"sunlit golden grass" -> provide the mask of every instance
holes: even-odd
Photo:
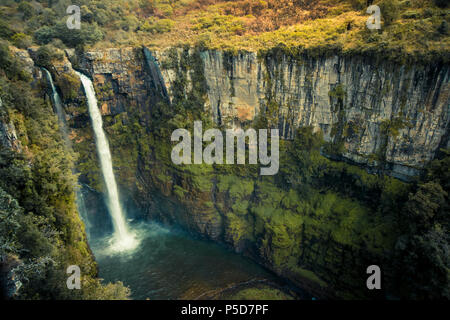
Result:
[[[255,1],[247,1],[255,6],[247,8],[244,1],[231,2],[219,1],[213,5],[206,1],[202,6],[198,2],[192,1],[174,12],[168,19],[172,20],[170,30],[158,30],[158,26],[149,28],[152,32],[141,31],[107,30],[105,40],[98,43],[94,47],[141,45],[145,45],[155,49],[162,49],[173,46],[194,45],[210,49],[220,49],[234,52],[243,51],[255,51],[281,46],[298,50],[340,50],[344,52],[368,52],[397,59],[416,56],[430,60],[437,53],[443,61],[448,61],[450,44],[448,34],[438,32],[439,25],[445,21],[449,22],[448,11],[432,6],[430,1],[421,1],[427,3],[428,7],[421,7],[414,1],[409,5],[401,4],[398,18],[390,26],[383,22],[381,30],[367,30],[366,23],[369,16],[364,10],[355,10],[349,1],[324,0],[318,2],[315,8],[295,9],[295,14],[290,14],[287,7],[279,7],[256,9]],[[285,16],[286,20],[294,23],[280,22],[277,13]],[[317,13],[311,13],[317,8]]]

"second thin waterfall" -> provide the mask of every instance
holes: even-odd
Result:
[[[104,179],[107,191],[107,201],[109,212],[111,216],[114,228],[113,249],[116,251],[122,251],[132,249],[137,245],[137,241],[134,235],[129,232],[125,218],[121,208],[118,190],[113,171],[111,155],[108,142],[102,126],[102,117],[98,107],[94,89],[92,82],[87,76],[77,72],[83,85],[86,94],[89,112],[95,136],[95,139],[101,167],[102,174]]]

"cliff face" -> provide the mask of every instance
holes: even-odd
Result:
[[[417,174],[435,155],[439,149],[450,145],[448,130],[450,119],[449,107],[450,101],[449,67],[440,65],[432,66],[401,66],[382,61],[359,57],[330,57],[315,58],[306,56],[295,59],[284,54],[269,54],[259,59],[256,53],[244,53],[235,56],[216,51],[201,52],[208,98],[204,108],[209,110],[215,122],[227,126],[245,126],[267,109],[269,103],[275,104],[276,123],[283,138],[292,140],[296,127],[311,126],[323,132],[325,140],[335,147],[336,155],[358,163],[373,167],[381,165],[399,178],[406,178]],[[167,51],[153,53],[159,61],[155,61],[148,49],[142,51],[130,48],[88,52],[81,58],[80,69],[92,75],[99,88],[106,86],[110,89],[107,96],[100,97],[103,115],[117,114],[133,108],[146,111],[159,100],[154,93],[155,88],[165,99],[173,99],[173,87],[177,70],[172,69],[167,61],[172,58]],[[191,78],[188,73],[186,88],[192,87]],[[155,63],[162,67],[162,72],[156,67]]]
[[[92,77],[113,156],[114,170],[128,212],[170,223],[180,224],[189,230],[213,240],[227,243],[235,250],[249,255],[272,270],[319,295],[332,294],[362,296],[358,283],[365,283],[365,274],[361,268],[379,260],[381,265],[392,248],[393,226],[389,217],[378,216],[366,223],[359,223],[374,213],[370,209],[352,223],[346,215],[361,209],[356,202],[348,202],[349,209],[339,216],[331,210],[328,217],[311,216],[294,193],[278,188],[271,182],[228,173],[219,174],[204,168],[176,168],[170,161],[170,140],[162,141],[148,132],[165,130],[164,123],[154,127],[153,121],[169,106],[168,101],[188,97],[201,81],[206,82],[206,99],[203,108],[211,114],[217,125],[246,127],[261,115],[270,118],[270,124],[277,126],[285,139],[292,139],[296,127],[309,126],[322,131],[329,144],[324,153],[339,159],[347,159],[386,170],[401,178],[406,178],[417,173],[435,154],[439,147],[448,146],[449,103],[448,66],[398,66],[359,57],[293,58],[283,54],[274,54],[259,58],[253,53],[231,55],[213,51],[197,52],[178,49],[153,53],[143,48],[123,48],[87,52],[78,57],[72,52],[66,52],[75,67]],[[71,80],[73,69],[66,57],[52,72],[62,96],[68,118],[75,151],[79,153],[78,168],[81,173],[80,181],[100,191],[102,186],[91,127],[83,93],[79,81]],[[92,198],[96,208],[103,207],[96,191],[86,191],[86,198]],[[314,206],[320,206],[326,199],[319,198]],[[72,82],[71,91],[65,85]]]
[[[158,102],[158,98],[154,93],[154,89],[160,91],[165,89],[158,81],[158,74],[159,70],[153,68],[153,64],[148,64],[144,56],[144,52],[151,56],[151,52],[146,52],[138,48],[126,48],[122,49],[109,49],[102,51],[87,52],[81,58],[78,66],[81,71],[93,77],[94,82],[97,86],[103,115],[115,115],[136,108],[142,110],[147,110],[153,105]]]
[[[155,63],[147,63],[146,54],[151,59],[151,53],[143,51],[142,48],[123,48],[121,49],[109,49],[102,51],[87,52],[82,57],[76,57],[69,53],[71,60],[77,59],[76,68],[86,74],[91,76],[95,87],[98,104],[104,117],[104,127],[109,137],[109,143],[115,158],[115,172],[122,189],[123,198],[125,202],[139,193],[136,186],[136,175],[138,163],[144,159],[139,159],[138,154],[143,154],[135,137],[141,135],[151,120],[153,106],[160,102],[168,99],[162,80],[158,77],[159,71]],[[75,132],[81,142],[74,148],[82,153],[88,148],[95,154],[89,160],[81,159],[86,164],[85,176],[90,174],[90,170],[98,163],[94,147],[90,121],[85,108],[77,117],[80,118],[79,125]],[[97,184],[96,188],[101,189],[100,175],[97,170],[96,175]],[[80,102],[84,100],[82,89],[76,100]],[[129,205],[133,206],[132,200]],[[85,145],[90,142],[90,146]]]
[[[297,127],[312,126],[317,130],[322,130],[325,140],[338,146],[340,156],[358,163],[375,166],[382,160],[385,168],[400,178],[416,175],[421,168],[432,159],[439,148],[449,145],[448,127],[450,119],[449,112],[449,66],[401,66],[382,61],[359,57],[341,57],[337,56],[317,58],[305,56],[294,58],[282,53],[267,54],[259,60],[256,53],[245,53],[234,56],[215,51],[201,52],[204,68],[204,73],[208,86],[208,102],[205,108],[210,108],[215,121],[230,126],[241,126],[253,120],[270,102],[275,103],[275,115],[281,136],[291,140]],[[170,93],[175,71],[170,68],[162,72]],[[167,53],[157,53],[161,62],[167,59]]]

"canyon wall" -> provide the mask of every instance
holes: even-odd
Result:
[[[356,56],[352,57],[310,57],[306,55],[294,58],[284,53],[274,52],[258,58],[257,53],[243,53],[232,55],[217,51],[201,52],[208,89],[208,102],[205,108],[209,108],[216,122],[231,126],[242,126],[251,121],[273,101],[276,105],[275,115],[281,136],[287,139],[293,138],[296,127],[311,126],[323,132],[325,140],[332,143],[340,143],[339,155],[354,162],[375,167],[383,160],[385,168],[401,179],[416,175],[435,155],[437,149],[449,146],[448,128],[450,119],[449,106],[450,100],[449,67],[441,65],[425,66],[416,65],[408,66]],[[174,80],[175,70],[162,70],[169,92]],[[163,63],[169,57],[166,51],[156,54]]]
[[[335,155],[369,167],[381,167],[399,178],[407,178],[418,174],[422,168],[434,158],[439,148],[449,147],[450,98],[449,69],[448,65],[423,66],[419,65],[407,66],[361,57],[292,57],[282,53],[267,54],[259,59],[256,53],[243,53],[232,55],[217,51],[205,51],[200,53],[204,75],[208,86],[207,91],[208,98],[204,108],[208,110],[216,123],[228,127],[244,127],[252,122],[271,102],[275,104],[276,125],[280,130],[281,138],[292,139],[297,127],[310,126],[323,132],[325,141],[337,145]],[[86,52],[80,60],[80,69],[92,76],[99,87],[110,85],[107,97],[101,97],[103,114],[117,114],[134,107],[146,110],[159,101],[158,94],[165,100],[173,98],[172,87],[176,78],[176,72],[167,61],[174,58],[167,51],[154,53],[155,59],[148,49],[140,50],[128,48]],[[191,78],[188,73],[186,88],[192,87]],[[179,49],[176,55],[181,56],[183,50]]]
[[[448,147],[449,103],[449,66],[402,66],[362,57],[292,57],[285,53],[273,52],[258,57],[256,53],[229,54],[221,52],[174,49],[156,52],[141,48],[118,48],[90,51],[80,55],[68,49],[64,58],[50,69],[63,99],[75,151],[79,154],[77,167],[80,172],[80,182],[89,186],[85,197],[91,199],[89,214],[94,216],[102,205],[99,195],[103,188],[83,90],[74,75],[74,68],[87,74],[93,79],[113,157],[114,169],[124,204],[129,214],[181,225],[194,233],[215,241],[226,243],[236,251],[246,254],[285,278],[319,296],[334,296],[361,297],[369,293],[360,291],[359,283],[365,283],[365,271],[360,268],[377,260],[381,266],[393,247],[393,225],[390,216],[375,216],[374,212],[361,213],[360,219],[370,219],[366,226],[360,222],[348,222],[331,211],[327,219],[309,214],[295,193],[280,189],[272,182],[194,166],[184,169],[173,165],[170,160],[170,141],[160,141],[151,131],[167,130],[164,123],[154,127],[154,122],[180,95],[187,99],[200,80],[206,83],[203,109],[222,127],[249,127],[262,116],[270,119],[270,125],[278,127],[284,139],[293,139],[296,127],[309,126],[322,131],[329,148],[323,152],[332,158],[351,161],[405,179],[417,174],[433,158],[440,147]],[[348,213],[359,208],[357,202],[348,202]]]

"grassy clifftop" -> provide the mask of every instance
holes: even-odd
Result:
[[[206,48],[236,51],[241,50],[255,51],[280,46],[293,50],[311,50],[318,51],[337,50],[347,53],[365,53],[378,54],[396,59],[410,57],[419,60],[431,61],[437,58],[448,62],[450,43],[448,35],[449,13],[446,0],[369,0],[300,0],[278,1],[247,0],[233,1],[207,0],[79,0],[73,2],[81,7],[81,30],[68,30],[66,26],[68,2],[64,0],[54,1],[25,1],[17,2],[10,0],[0,7],[2,26],[1,36],[19,46],[25,46],[35,43],[41,45],[50,43],[57,47],[80,47],[87,46],[110,47],[145,44],[151,47],[158,48],[188,44],[201,46]],[[370,15],[365,12],[370,2],[381,7],[381,30],[369,30],[365,24]]]

